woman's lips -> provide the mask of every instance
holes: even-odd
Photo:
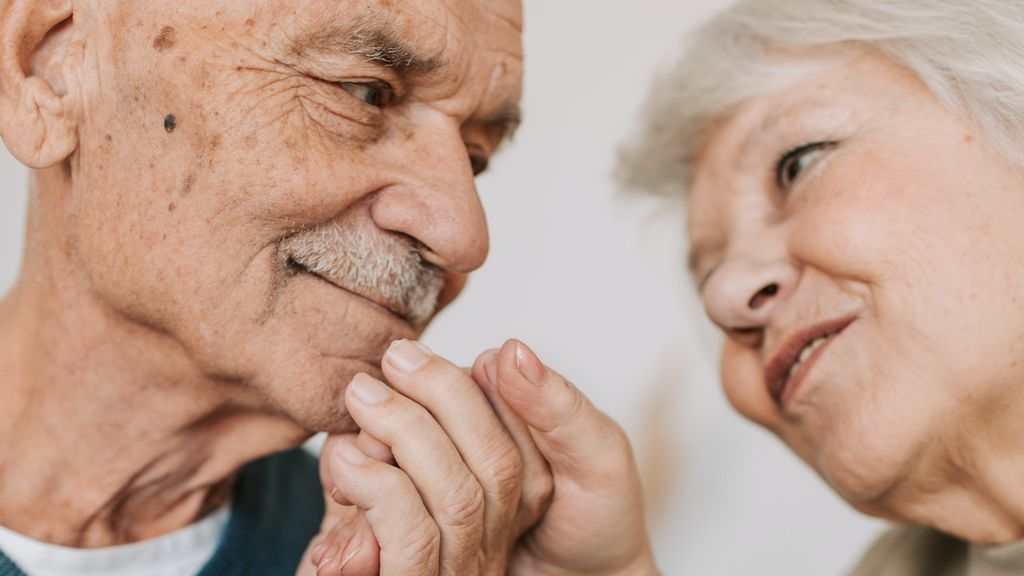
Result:
[[[766,368],[766,383],[770,394],[778,406],[784,406],[787,400],[794,392],[809,373],[818,359],[840,333],[855,320],[856,316],[846,316],[837,319],[820,323],[800,331],[788,338],[771,359]]]

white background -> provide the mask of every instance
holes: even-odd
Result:
[[[434,324],[424,341],[435,350],[463,364],[511,336],[533,344],[543,359],[574,380],[600,407],[621,422],[634,440],[650,490],[650,518],[660,564],[665,575],[827,575],[845,572],[881,526],[852,512],[774,438],[746,423],[731,411],[718,389],[715,369],[718,339],[705,322],[683,272],[682,207],[651,199],[623,197],[611,178],[617,146],[632,131],[651,76],[671,60],[687,31],[727,3],[720,0],[526,0],[526,121],[513,145],[493,163],[493,169],[479,184],[489,215],[494,246],[487,266],[473,278],[465,295]],[[0,149],[0,292],[6,292],[16,276],[23,243],[26,173]]]

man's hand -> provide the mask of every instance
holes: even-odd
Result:
[[[485,361],[497,358],[494,351],[479,360],[470,374],[425,350],[420,344],[404,341],[394,344],[385,356],[382,368],[391,388],[364,373],[355,377],[346,392],[346,406],[361,430],[359,437],[345,436],[332,439],[322,455],[322,476],[339,506],[330,506],[322,534],[311,546],[300,572],[350,576],[396,576],[439,575],[464,576],[505,574],[512,549],[521,535],[538,522],[551,498],[552,480],[547,464],[534,444],[527,426],[504,405],[491,404],[500,398],[478,381],[486,378]]]

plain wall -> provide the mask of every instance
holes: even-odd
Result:
[[[687,31],[723,5],[724,1],[604,0],[526,0],[526,120],[513,145],[494,162],[492,171],[480,180],[480,192],[489,215],[493,246],[488,264],[472,280],[464,296],[438,319],[424,339],[434,350],[464,364],[510,336],[523,339],[591,395],[597,405],[621,422],[634,440],[650,490],[650,518],[662,569],[665,575],[757,574],[800,575],[842,574],[853,562],[881,526],[852,512],[774,438],[741,420],[727,405],[717,385],[716,362],[719,339],[704,320],[684,272],[681,207],[661,200],[623,196],[612,180],[616,147],[632,131],[652,74],[670,61]],[[16,277],[22,250],[27,174],[4,150],[0,155],[0,292],[5,292]]]

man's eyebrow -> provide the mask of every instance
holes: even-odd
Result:
[[[301,36],[294,41],[292,49],[294,54],[301,56],[311,52],[323,53],[340,52],[359,57],[365,61],[374,62],[397,71],[424,74],[434,71],[443,66],[444,62],[439,56],[423,54],[399,36],[395,27],[386,17],[373,17],[361,19],[351,23],[341,23],[333,22]]]

